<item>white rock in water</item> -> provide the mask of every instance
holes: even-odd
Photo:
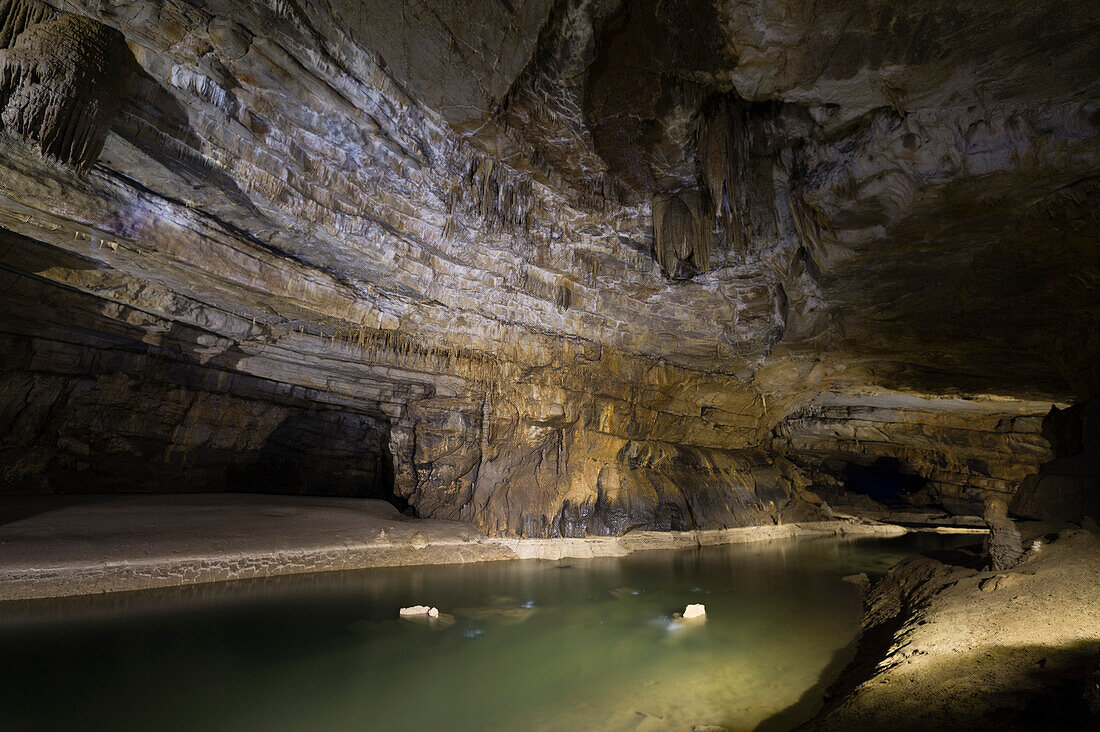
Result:
[[[688,604],[682,616],[684,620],[688,620],[696,618],[701,618],[706,616],[705,604]]]
[[[431,618],[439,618],[439,612],[436,607],[432,607],[428,612],[428,616]]]
[[[413,606],[401,608],[399,611],[399,616],[404,616],[427,615],[431,617],[438,617],[438,609],[422,605]]]

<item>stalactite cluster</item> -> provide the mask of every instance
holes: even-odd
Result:
[[[356,351],[368,362],[390,364],[405,368],[433,373],[453,374],[480,386],[490,385],[498,379],[502,368],[498,358],[452,345],[445,347],[425,346],[417,339],[398,331],[382,330],[360,326],[322,334],[322,339],[334,345],[339,344]]]
[[[16,36],[9,47],[0,52],[0,108],[4,127],[36,142],[43,153],[83,171],[95,163],[103,147],[111,120],[118,108],[126,84],[125,43],[118,32],[88,18],[66,15],[31,25]],[[37,16],[40,11],[19,1],[6,5],[9,15],[0,24],[0,35],[7,34]]]
[[[473,201],[476,211],[491,230],[514,231],[525,231],[529,229],[535,201],[531,182],[527,179],[518,179],[509,171],[492,158],[485,156],[472,156],[467,166],[465,176],[465,186]]]
[[[10,47],[17,37],[30,27],[53,16],[54,12],[51,7],[37,0],[0,0],[0,50]]]
[[[700,112],[698,132],[698,157],[703,176],[718,223],[727,233],[736,251],[743,257],[749,250],[750,226],[746,186],[744,180],[749,163],[747,150],[749,133],[746,117],[743,110],[737,108],[724,96],[711,101]]]
[[[663,193],[655,197],[652,204],[653,226],[656,258],[664,271],[673,279],[682,279],[708,269],[716,227],[718,236],[727,240],[740,259],[744,260],[750,253],[753,234],[753,211],[762,209],[768,197],[758,189],[770,179],[767,170],[761,171],[761,161],[767,159],[769,144],[768,140],[775,111],[770,105],[751,105],[731,95],[718,95],[706,101],[699,110],[696,134],[696,152],[702,191]]]

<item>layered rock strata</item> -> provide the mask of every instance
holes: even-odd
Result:
[[[927,500],[969,512],[984,492],[1006,493],[1047,458],[1035,420],[1051,407],[1094,394],[1100,317],[1096,206],[1100,134],[1091,11],[990,1],[948,11],[926,3],[809,9],[809,3],[637,2],[578,0],[524,4],[381,3],[75,2],[56,7],[32,0],[0,2],[3,131],[0,135],[0,306],[3,490],[240,489],[291,478],[279,489],[389,496],[426,516],[470,519],[486,532],[546,536],[771,523],[819,511],[809,487],[829,459],[896,457],[929,481]],[[931,421],[883,405],[882,391],[958,397]],[[823,392],[851,398],[849,415],[813,416]],[[1004,416],[983,405],[1003,398]]]
[[[900,470],[918,477],[917,484],[902,498],[911,505],[936,506],[958,513],[981,515],[987,497],[1011,498],[1023,480],[1053,456],[1042,433],[1041,404],[996,401],[980,403],[892,394],[853,396],[825,394],[784,418],[774,429],[773,449],[787,456],[813,475],[816,485],[843,491],[846,467],[852,464],[867,466],[884,459],[893,460]]]

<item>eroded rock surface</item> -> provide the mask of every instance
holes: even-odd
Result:
[[[574,0],[528,3],[271,3],[0,0],[0,339],[0,490],[263,489],[387,496],[424,516],[470,520],[487,533],[557,536],[769,523],[828,514],[814,488],[846,489],[839,465],[891,458],[925,482],[914,502],[974,513],[988,493],[1009,497],[1052,456],[1040,431],[1042,415],[1097,393],[1100,316],[1097,200],[1100,148],[1097,9],[1064,3],[858,3]]]
[[[1042,433],[1041,403],[1011,402],[968,402],[961,400],[920,398],[912,395],[882,394],[853,397],[825,394],[784,418],[774,429],[773,448],[810,472],[820,489],[844,492],[846,471],[851,466],[870,466],[890,460],[902,475],[909,473],[915,480],[899,487],[906,493],[895,498],[915,506],[939,506],[961,514],[981,515],[987,497],[1011,498],[1022,481],[1053,456]]]

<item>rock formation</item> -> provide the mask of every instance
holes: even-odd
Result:
[[[0,104],[4,128],[35,141],[44,154],[84,170],[97,160],[127,81],[128,70],[124,62],[126,50],[122,36],[116,31],[88,18],[68,15],[32,23],[34,18],[47,13],[37,8],[37,0],[31,0],[29,7],[13,2],[8,9],[9,15],[5,26],[10,29],[11,45],[0,52]]]
[[[1054,459],[1045,463],[1022,481],[1012,499],[1011,510],[1022,517],[1052,521],[1072,521],[1080,523],[1084,519],[1100,517],[1100,399],[1094,397],[1088,401],[1063,410],[1053,407],[1043,422],[1043,430],[1054,451]]]
[[[886,459],[919,482],[903,500],[976,514],[988,496],[1046,495],[1057,483],[1042,417],[1100,391],[1099,84],[1094,33],[1100,11],[1063,2],[863,3],[578,0],[526,3],[197,2],[0,0],[0,492],[257,490],[384,497],[422,516],[471,520],[487,533],[556,536],[781,522],[827,515],[825,493],[850,490],[850,468]]]
[[[683,620],[705,619],[706,615],[705,605],[701,604],[689,604],[686,607],[682,615]]]
[[[1008,514],[1007,503],[1001,498],[995,497],[987,500],[983,517],[990,531],[986,541],[986,549],[991,569],[998,571],[1008,569],[1016,565],[1023,554],[1021,535]]]

